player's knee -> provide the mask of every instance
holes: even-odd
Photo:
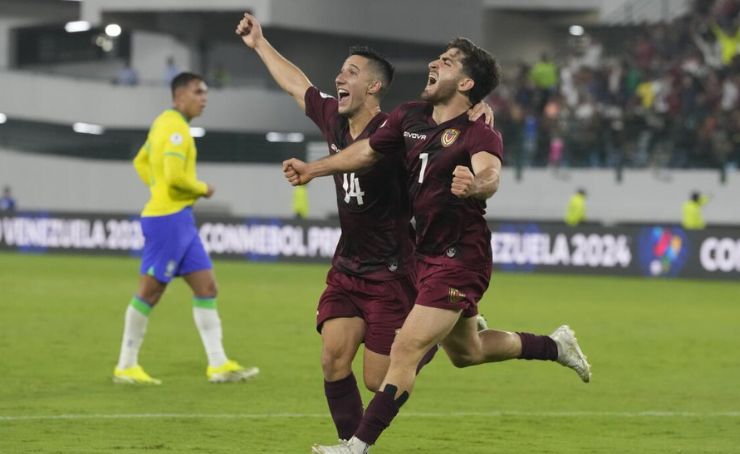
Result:
[[[164,292],[157,290],[151,290],[147,291],[139,291],[137,297],[151,306],[155,306],[161,298]]]
[[[414,339],[401,339],[397,338],[394,342],[391,348],[391,360],[397,363],[401,362],[405,362],[408,360],[413,362],[413,358],[421,358],[428,349],[428,347],[424,342]],[[418,361],[414,362],[414,367],[418,362]]]
[[[364,373],[364,382],[367,389],[372,392],[378,392],[382,383],[384,377],[380,375],[376,374],[372,374]]]
[[[218,295],[218,288],[215,282],[216,281],[212,281],[207,283],[193,287],[193,292],[196,297],[205,298],[216,298]]]
[[[469,352],[454,352],[452,353],[448,352],[448,355],[453,365],[458,368],[463,368],[475,365],[480,363],[480,358],[476,355],[472,354]]]
[[[333,346],[324,346],[321,357],[321,364],[325,377],[330,378],[337,375],[341,375],[351,369],[351,358],[348,359],[344,348]]]
[[[218,287],[215,281],[216,280],[212,280],[206,287],[206,290],[209,295],[211,295],[211,297],[216,298],[218,295]]]

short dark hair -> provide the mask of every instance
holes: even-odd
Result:
[[[379,93],[379,98],[385,95],[392,82],[395,70],[393,65],[384,56],[372,49],[366,46],[354,46],[349,48],[349,55],[359,55],[369,60],[375,71],[378,75],[381,81],[382,87]]]
[[[473,105],[478,103],[497,87],[500,81],[500,68],[495,58],[489,53],[475,44],[467,38],[458,37],[449,42],[447,46],[447,50],[454,48],[459,49],[464,55],[462,60],[463,70],[466,75],[472,78],[474,82],[474,87],[466,94]]]
[[[203,77],[197,74],[189,72],[182,72],[172,79],[170,86],[173,99],[177,89],[186,86],[192,82],[193,80],[204,81]]]
[[[699,201],[701,197],[701,193],[698,191],[692,191],[690,195],[690,199],[695,202],[697,202]]]

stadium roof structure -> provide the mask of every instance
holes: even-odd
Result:
[[[249,10],[259,17],[266,27],[355,36],[431,44],[436,44],[458,34],[460,30],[466,30],[466,36],[476,41],[482,37],[484,24],[481,18],[485,12],[500,10],[536,14],[544,21],[551,24],[571,22],[575,20],[588,24],[620,24],[671,19],[685,12],[690,0],[545,0],[468,0],[453,2],[445,0],[340,0],[210,0],[206,2],[199,0],[4,0],[0,5],[0,13],[5,16],[53,17],[87,21],[94,25],[112,21],[141,29],[151,28],[179,35],[217,34],[231,32],[234,13]],[[220,27],[221,18],[228,18],[229,27]]]

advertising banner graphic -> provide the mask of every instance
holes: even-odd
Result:
[[[538,272],[634,276],[658,278],[701,278],[740,279],[740,228],[707,229],[700,231],[687,231],[675,225],[630,225],[610,227],[590,226],[573,228],[559,223],[531,222],[490,222],[494,270],[530,273]],[[333,255],[341,233],[337,221],[309,221],[286,219],[196,216],[201,238],[208,252],[215,258],[227,258],[254,261],[328,263]],[[137,215],[36,212],[0,215],[0,250],[30,253],[56,252],[98,254],[139,255],[145,241]]]

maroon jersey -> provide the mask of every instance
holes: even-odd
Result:
[[[387,156],[369,170],[334,176],[339,217],[342,232],[333,260],[333,266],[345,273],[375,280],[385,280],[394,279],[409,272],[413,249],[413,237],[410,222],[410,206],[406,189],[406,181],[401,155]],[[330,155],[337,153],[357,140],[368,138],[387,118],[387,114],[381,112],[373,118],[362,133],[355,140],[350,136],[348,118],[338,115],[338,103],[336,99],[320,92],[316,87],[310,87],[305,94],[305,113],[321,130],[329,146]]]
[[[410,102],[402,105],[393,111],[386,122],[370,137],[370,146],[376,151],[388,156],[403,154],[408,175],[408,183],[416,231],[416,251],[419,258],[430,263],[477,268],[491,263],[490,231],[484,218],[486,202],[475,198],[457,198],[451,191],[453,172],[456,166],[461,165],[472,169],[471,156],[482,151],[488,152],[502,159],[503,147],[501,135],[481,121],[470,122],[466,113],[438,125],[432,119],[433,105],[425,102]]]

